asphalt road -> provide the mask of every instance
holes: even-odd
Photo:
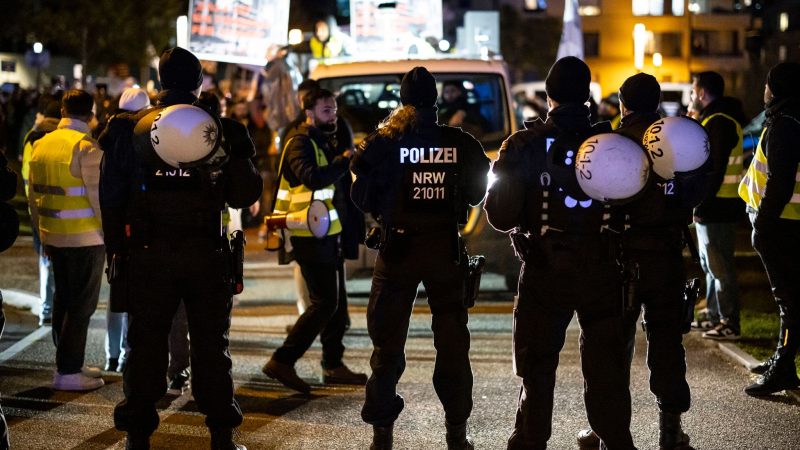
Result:
[[[262,375],[259,369],[285,337],[285,326],[293,322],[296,313],[292,301],[253,301],[245,299],[234,310],[231,339],[236,395],[246,416],[239,439],[251,449],[367,449],[372,430],[359,419],[364,389],[320,385],[320,349],[318,341],[297,365],[299,375],[315,384],[312,396],[298,395]],[[123,398],[121,377],[114,373],[105,374],[106,386],[91,393],[54,392],[50,387],[54,365],[54,349],[47,329],[38,329],[31,315],[11,309],[7,333],[0,348],[0,390],[14,449],[124,449],[124,435],[113,428],[112,407]],[[800,408],[793,398],[782,394],[763,401],[745,396],[741,389],[751,381],[749,373],[718,350],[717,346],[692,333],[683,340],[687,348],[688,378],[693,394],[693,407],[684,417],[684,426],[697,450],[759,449],[800,449]],[[481,302],[471,312],[472,349],[471,358],[475,376],[474,409],[470,424],[478,449],[503,449],[512,426],[519,384],[511,369],[511,297],[508,293],[503,301]],[[398,388],[407,404],[394,429],[397,449],[445,449],[443,413],[430,381],[435,358],[428,311],[421,299],[412,319],[407,348],[408,365]],[[573,323],[560,359],[550,449],[575,449],[575,433],[586,425],[583,403],[577,327]],[[189,392],[180,397],[165,397],[160,404],[161,425],[153,440],[154,449],[208,448],[209,441],[203,418]],[[657,448],[657,406],[648,390],[644,339],[640,332],[632,375],[633,418],[632,430],[636,444],[641,449]],[[21,245],[0,256],[0,287],[35,290],[35,257]],[[371,346],[366,332],[364,299],[355,298],[351,307],[352,327],[345,338],[347,364],[356,370],[367,371]],[[93,318],[87,348],[87,364],[100,366],[104,363],[103,345],[105,312],[102,305]],[[289,284],[288,271],[264,271],[249,283],[252,297],[265,297],[271,285]]]

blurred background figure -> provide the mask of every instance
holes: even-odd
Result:
[[[607,121],[611,122],[612,129],[616,129],[620,126],[621,118],[619,95],[615,93],[602,99],[598,106],[598,121]]]

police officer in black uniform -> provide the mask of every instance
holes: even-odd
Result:
[[[584,139],[603,130],[590,126],[590,112],[585,103],[589,97],[590,72],[585,63],[572,56],[556,61],[545,80],[550,110],[546,121],[527,122],[524,129],[505,140],[492,169],[497,181],[489,189],[484,207],[490,223],[498,230],[510,233],[515,249],[523,262],[514,314],[514,361],[516,374],[522,378],[515,428],[508,442],[508,449],[545,449],[550,436],[556,370],[567,327],[576,310],[581,328],[581,360],[585,383],[584,398],[590,424],[611,450],[634,448],[629,430],[631,410],[627,379],[627,362],[623,332],[620,276],[605,228],[606,207],[584,196],[577,186],[574,165],[577,149]]]
[[[260,197],[263,182],[249,159],[255,155],[253,144],[245,128],[233,121],[220,119],[225,162],[177,170],[154,157],[149,124],[138,125],[140,121],[153,116],[153,111],[145,110],[139,113],[114,116],[99,141],[105,155],[101,168],[100,197],[110,270],[113,308],[129,312],[128,340],[130,351],[123,378],[125,399],[116,406],[114,414],[116,428],[127,432],[127,449],[149,449],[149,436],[157,429],[159,419],[155,404],[165,393],[168,356],[168,336],[178,304],[183,301],[186,308],[190,333],[193,394],[211,432],[212,449],[240,450],[245,448],[233,442],[232,432],[242,421],[242,413],[235,399],[228,342],[232,301],[230,246],[221,232],[220,214],[227,204],[235,208],[247,207]],[[157,108],[195,103],[201,89],[202,72],[199,60],[187,50],[177,47],[165,51],[160,58],[159,75],[163,90],[159,93]]]
[[[682,252],[687,236],[684,232],[691,220],[692,208],[702,200],[705,190],[706,176],[701,168],[694,175],[680,174],[674,179],[651,181],[641,197],[628,204],[615,209],[613,215],[621,219],[619,224],[623,226],[622,253],[631,295],[625,309],[625,329],[628,352],[628,372],[633,358],[637,321],[643,306],[644,312],[643,321],[648,343],[647,362],[650,372],[650,388],[656,398],[660,412],[660,449],[667,450],[688,448],[689,438],[682,430],[680,416],[690,408],[690,390],[686,380],[685,350],[682,344],[682,336],[687,316],[687,308],[693,308],[694,302],[688,305],[683,302],[686,276]],[[662,117],[657,112],[660,102],[660,87],[655,77],[644,72],[628,78],[618,90],[623,119],[616,132],[641,144],[647,128]],[[582,430],[577,438],[581,449],[599,448],[600,440],[592,430]]]
[[[373,449],[390,449],[392,444],[392,426],[404,406],[403,398],[396,393],[396,386],[405,367],[404,347],[419,282],[424,284],[433,317],[432,327],[437,354],[432,382],[445,410],[448,449],[473,449],[467,434],[466,423],[472,408],[472,376],[469,359],[468,309],[464,302],[464,282],[466,270],[466,253],[458,233],[458,224],[466,222],[468,205],[479,203],[484,197],[489,161],[477,139],[459,129],[437,124],[436,108],[437,92],[435,78],[423,67],[416,67],[403,76],[400,92],[401,105],[359,147],[350,166],[356,178],[351,192],[354,202],[364,213],[371,213],[381,226],[380,249],[375,266],[367,316],[368,329],[374,348],[371,360],[372,374],[367,384],[362,418],[374,428]]]

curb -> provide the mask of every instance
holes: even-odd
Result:
[[[744,351],[736,344],[729,342],[718,342],[718,348],[727,356],[735,362],[743,366],[749,370],[761,363],[751,355]],[[795,402],[800,403],[800,390],[785,390],[786,394],[790,396]]]

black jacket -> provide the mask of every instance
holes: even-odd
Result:
[[[345,259],[355,259],[359,258],[358,247],[363,240],[365,233],[365,225],[363,215],[351,200],[349,194],[353,178],[349,176],[343,176],[335,183],[336,191],[344,195],[336,195],[334,205],[337,210],[342,226],[342,251]],[[333,156],[340,155],[347,150],[353,150],[354,146],[352,129],[347,120],[338,116],[336,133],[330,134],[323,134],[327,140]],[[280,142],[284,147],[286,142],[301,131],[306,118],[306,114],[302,113],[284,129]]]
[[[380,219],[386,226],[426,230],[445,229],[456,224],[465,222],[468,205],[477,205],[485,195],[489,162],[479,141],[461,129],[437,124],[435,108],[417,108],[417,124],[403,135],[393,138],[382,136],[377,130],[365,139],[354,154],[351,169],[356,176],[351,192],[352,199],[362,211]],[[421,187],[413,181],[413,174],[432,171],[447,175],[433,184],[449,194],[438,197],[413,199],[414,189]],[[411,149],[432,149],[455,148],[455,160],[448,161],[444,156],[437,162],[426,163],[403,157],[402,150]]]
[[[723,182],[730,155],[738,140],[735,123],[726,118],[718,116],[706,122],[705,129],[709,136],[710,154],[712,165],[708,181],[706,193],[702,202],[696,207],[694,212],[695,220],[699,223],[737,222],[743,217],[745,209],[743,202],[740,198],[720,198],[716,196]],[[699,121],[702,122],[706,118],[716,113],[723,113],[735,119],[742,127],[746,121],[741,104],[738,100],[728,97],[724,97],[713,101],[701,111]]]
[[[768,166],[768,174],[765,192],[760,204],[756,220],[756,228],[762,228],[779,219],[784,207],[789,201],[794,193],[798,164],[800,164],[800,151],[798,151],[798,140],[800,136],[800,100],[793,100],[789,99],[769,105],[766,112],[767,120],[765,124],[767,129],[761,146],[767,158]]]
[[[188,169],[189,176],[183,177],[167,177],[157,176],[158,167],[152,167],[137,156],[133,139],[135,124],[149,111],[145,110],[135,113],[123,113],[113,116],[99,139],[100,146],[104,153],[101,165],[100,198],[106,247],[108,255],[123,252],[125,248],[125,227],[134,219],[149,223],[147,227],[172,229],[171,240],[196,230],[219,229],[219,212],[226,203],[233,208],[247,208],[261,196],[263,184],[250,159],[255,155],[253,144],[244,126],[228,119],[222,119],[223,131],[227,144],[225,149],[230,158],[221,168],[221,175],[214,186],[218,196],[210,195],[207,180],[198,170]],[[197,98],[189,92],[165,90],[159,94],[158,106],[193,103]],[[140,196],[136,189],[146,190],[146,196]]]
[[[318,128],[302,123],[297,128],[293,137],[284,150],[282,166],[283,175],[292,187],[302,184],[311,190],[319,190],[333,184],[335,188],[333,203],[338,213],[341,206],[346,200],[347,192],[342,190],[337,185],[348,172],[350,160],[342,155],[336,155],[329,144],[328,137]],[[331,263],[337,260],[340,248],[339,241],[340,236],[327,236],[322,239],[310,237],[293,237],[291,239],[294,250],[294,256],[300,262],[324,262]],[[315,152],[311,139],[323,151],[328,162],[328,166],[321,166],[317,164]]]
[[[490,224],[497,230],[506,232],[518,227],[525,231],[531,231],[537,234],[542,226],[541,216],[545,186],[549,193],[548,205],[551,217],[559,211],[559,229],[583,229],[600,230],[600,223],[586,223],[587,215],[570,213],[575,212],[587,213],[593,221],[602,219],[602,206],[596,201],[588,208],[575,208],[569,212],[559,206],[566,203],[569,195],[561,188],[571,181],[567,179],[559,180],[548,168],[548,148],[557,137],[575,134],[588,136],[604,131],[611,131],[606,121],[593,128],[589,116],[589,109],[583,105],[565,104],[551,110],[546,121],[538,120],[524,123],[526,129],[517,132],[504,141],[492,169],[496,182],[489,188],[484,207]]]

